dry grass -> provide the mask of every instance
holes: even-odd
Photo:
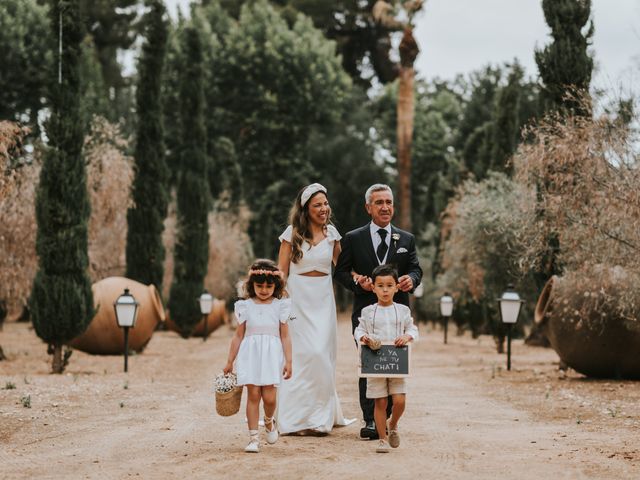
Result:
[[[514,159],[517,174],[516,180],[522,185],[537,189],[537,219],[525,230],[523,264],[529,266],[540,266],[546,252],[549,238],[555,235],[559,242],[558,262],[565,276],[591,278],[595,275],[606,284],[597,292],[586,283],[572,282],[583,287],[576,294],[591,298],[582,304],[587,310],[608,305],[607,310],[629,320],[634,319],[640,309],[636,286],[640,278],[640,176],[637,132],[615,120],[604,116],[596,119],[584,118],[548,119],[528,132],[534,142],[521,146]],[[609,280],[614,283],[606,285]]]
[[[235,284],[246,272],[253,259],[250,240],[247,231],[250,214],[246,206],[242,206],[236,211],[225,207],[213,210],[209,215],[209,253],[208,270],[204,282],[205,288],[217,298],[228,300],[235,296]],[[174,198],[169,207],[169,211],[165,224],[163,240],[166,251],[163,284],[163,297],[167,300],[173,277],[173,254],[175,246],[176,230],[176,204]]]
[[[91,216],[89,222],[89,248],[90,274],[92,281],[111,275],[122,274],[125,266],[126,215],[133,172],[131,158],[124,155],[123,151],[126,146],[116,127],[102,119],[96,118],[85,144],[85,157],[87,162],[88,190],[92,206]],[[4,198],[0,198],[0,210],[2,214],[0,225],[0,250],[4,253],[0,257],[0,299],[5,300],[11,314],[18,314],[26,304],[37,269],[35,201],[41,166],[42,149],[35,149],[33,163],[23,165],[13,173],[12,188],[6,190]]]
[[[89,223],[89,241],[90,277],[93,282],[109,276],[124,275],[126,263],[127,211],[131,203],[130,191],[134,175],[133,168],[133,158],[125,155],[127,143],[122,137],[117,126],[99,117],[94,119],[91,131],[85,142],[85,156],[87,163],[88,192],[89,191],[92,211]]]
[[[23,127],[16,123],[8,121],[0,121],[0,199],[4,198],[15,183],[15,171],[10,168],[12,160],[23,154],[24,140],[26,136],[30,133],[30,128]]]

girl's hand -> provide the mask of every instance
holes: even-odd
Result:
[[[223,369],[223,373],[226,374],[227,374],[233,371],[233,363],[231,362],[227,362],[227,363]]]
[[[361,337],[360,341],[366,345],[368,346],[370,341],[369,337],[366,335],[365,335]]]
[[[291,362],[286,362],[284,367],[283,370],[283,378],[286,380],[292,377],[292,366]]]
[[[411,342],[413,338],[409,335],[405,334],[395,339],[394,344],[397,347],[401,347],[406,345],[410,342]]]

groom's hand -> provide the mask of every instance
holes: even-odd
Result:
[[[403,276],[399,278],[398,285],[398,287],[401,291],[406,292],[410,292],[413,288],[413,282],[412,278],[408,275],[403,275]]]

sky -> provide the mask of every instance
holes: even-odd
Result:
[[[537,69],[534,59],[534,49],[543,47],[551,41],[550,30],[545,23],[540,0],[428,0],[416,20],[415,37],[421,49],[415,65],[418,76],[428,79],[434,78],[449,79],[460,73],[465,74],[478,69],[489,63],[500,64],[518,59],[529,76],[537,76]],[[640,0],[592,0],[592,18],[596,27],[592,48],[595,54],[596,69],[592,82],[593,87],[624,94],[633,91],[640,94]],[[178,8],[187,13],[189,0],[166,0],[169,12],[175,17]]]

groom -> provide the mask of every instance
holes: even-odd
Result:
[[[414,236],[391,225],[394,210],[392,189],[388,186],[383,184],[373,184],[365,193],[365,207],[372,221],[364,226],[349,232],[342,238],[341,245],[342,250],[335,269],[335,278],[343,286],[354,293],[352,316],[352,333],[358,325],[361,312],[364,307],[376,303],[377,299],[373,291],[373,285],[370,277],[374,268],[382,264],[392,264],[397,268],[399,275],[399,290],[394,297],[394,302],[409,306],[409,294],[419,285],[422,275],[416,252]],[[374,399],[366,399],[366,378],[359,378],[360,404],[365,425],[360,432],[360,437],[364,439],[378,439],[374,421]]]

